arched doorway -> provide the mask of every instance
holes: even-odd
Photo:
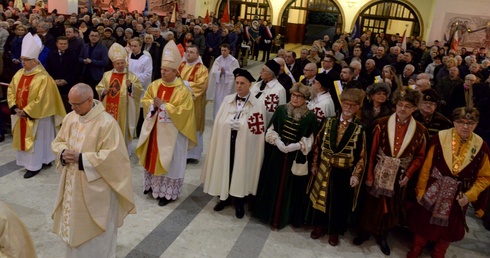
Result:
[[[406,36],[421,36],[421,23],[415,11],[407,4],[399,1],[391,0],[381,1],[369,5],[360,13],[361,21],[361,31],[371,30],[375,34],[384,32],[387,35],[393,35],[397,33],[402,35],[406,29]]]
[[[287,3],[282,14],[281,21],[281,34],[285,35],[285,40],[289,43],[311,44],[315,40],[319,39],[328,34],[332,38],[335,33],[335,28],[338,27],[342,28],[343,21],[340,7],[332,0],[292,0]]]
[[[272,15],[272,11],[269,4],[268,0],[229,0],[230,19],[233,19],[233,15],[235,18],[239,17],[246,20],[251,21],[257,18],[263,20],[271,21]],[[218,18],[221,18],[225,7],[227,2],[226,0],[222,0],[219,6],[218,11]]]

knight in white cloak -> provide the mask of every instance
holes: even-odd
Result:
[[[280,105],[286,104],[286,92],[285,88],[281,85],[277,79],[280,71],[280,66],[277,62],[273,60],[268,60],[262,68],[260,74],[261,81],[259,81],[252,86],[250,90],[252,95],[260,101],[264,106],[266,110],[265,117],[266,121],[266,125],[268,124],[277,108]]]
[[[255,80],[248,71],[239,68],[234,70],[236,93],[226,96],[215,119],[208,153],[203,168],[201,178],[204,183],[204,192],[214,196],[219,196],[220,202],[214,207],[214,211],[221,211],[232,202],[230,196],[234,197],[237,218],[242,218],[244,214],[244,198],[251,194],[255,196],[257,188],[264,152],[265,107],[249,91],[251,84]]]

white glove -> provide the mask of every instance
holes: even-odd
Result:
[[[233,130],[237,130],[238,132],[239,128],[239,121],[236,119],[232,119],[234,118],[230,119],[229,123],[230,127]]]
[[[350,181],[350,185],[351,187],[355,187],[359,184],[359,180],[354,176],[351,176]]]
[[[287,148],[288,152],[293,152],[301,149],[301,146],[299,142],[297,143],[293,143],[289,144],[286,148]]]
[[[288,153],[287,147],[285,145],[278,137],[275,141],[275,143],[277,147],[280,151],[284,153]]]

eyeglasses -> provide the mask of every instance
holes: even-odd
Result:
[[[315,70],[310,69],[303,69],[303,71],[306,71],[311,72]]]
[[[466,126],[466,127],[470,127],[476,125],[477,123],[473,121],[466,121],[458,120],[460,121],[455,121],[457,124],[463,127]]]
[[[74,103],[68,102],[71,106],[78,107],[85,103],[86,102],[90,99],[92,98],[87,98],[87,99],[79,103]]]
[[[33,58],[21,58],[19,59],[23,62],[26,62],[34,60]]]
[[[296,98],[306,98],[302,95],[298,94],[291,94],[291,99]]]

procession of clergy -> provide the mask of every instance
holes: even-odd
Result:
[[[465,232],[465,215],[469,202],[474,202],[490,183],[489,149],[485,142],[473,132],[479,118],[478,111],[470,105],[456,109],[453,114],[454,128],[439,131],[429,136],[427,129],[411,116],[421,101],[430,102],[435,96],[433,92],[401,87],[390,93],[390,86],[379,79],[368,88],[370,99],[380,94],[391,98],[394,112],[380,118],[372,125],[363,125],[359,117],[363,103],[367,102],[366,92],[361,87],[335,80],[324,69],[313,78],[297,82],[282,58],[267,61],[261,69],[259,79],[239,67],[239,62],[230,53],[230,45],[221,45],[221,56],[215,59],[209,72],[202,62],[197,46],[188,46],[185,51],[171,40],[162,51],[161,78],[145,86],[128,68],[128,51],[116,42],[109,50],[114,69],[105,73],[99,84],[94,88],[80,82],[70,89],[67,100],[73,111],[67,114],[56,84],[37,59],[41,49],[40,37],[29,34],[23,39],[21,59],[23,68],[16,73],[8,88],[8,103],[12,113],[13,148],[17,151],[17,164],[26,168],[25,178],[33,177],[53,161],[61,174],[58,195],[53,213],[54,231],[67,244],[67,257],[115,257],[116,233],[128,214],[136,213],[130,171],[131,140],[136,137],[137,120],[143,120],[135,153],[144,169],[144,193],[152,195],[161,207],[177,199],[182,191],[187,160],[199,160],[205,154],[201,178],[206,193],[220,198],[213,210],[220,211],[233,203],[237,218],[243,218],[247,203],[252,216],[278,230],[288,225],[295,227],[312,226],[311,238],[316,239],[328,234],[328,243],[333,246],[339,245],[339,238],[353,225],[359,233],[353,243],[360,246],[373,233],[384,255],[389,255],[388,232],[398,226],[408,226],[415,234],[413,247],[407,256],[417,258],[428,241],[434,242],[432,257],[443,257],[450,242],[461,240]],[[214,125],[209,148],[203,152],[203,134],[207,99],[214,102]],[[32,243],[26,233],[27,244],[18,240],[25,257],[33,257]],[[342,73],[351,73],[352,67],[343,67]],[[282,85],[285,75],[291,86]],[[311,67],[305,65],[305,75]]]

